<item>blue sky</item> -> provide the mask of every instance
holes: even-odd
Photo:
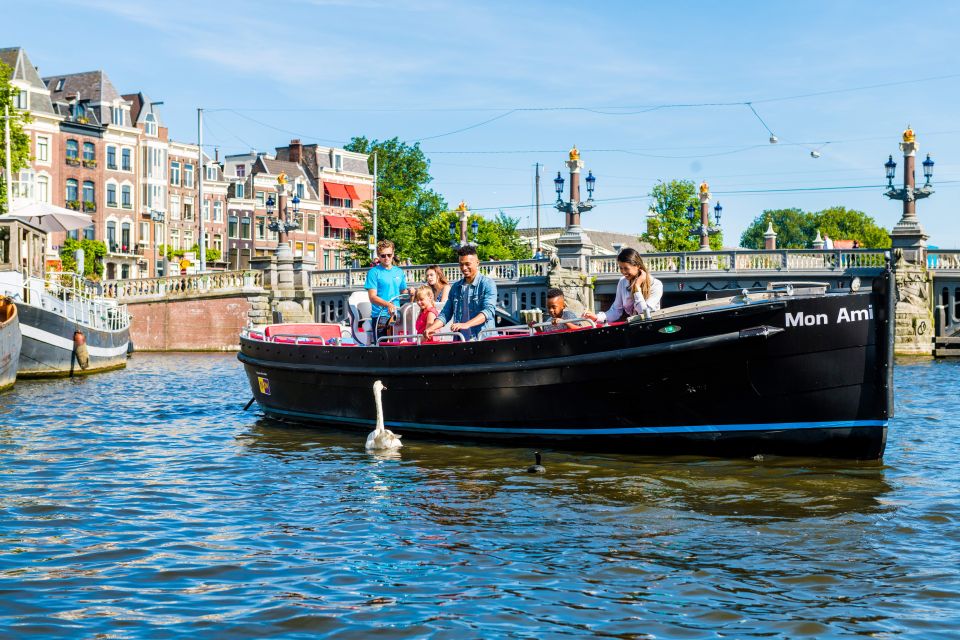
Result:
[[[650,188],[659,179],[707,179],[723,207],[726,244],[735,244],[746,225],[765,209],[787,207],[815,210],[836,204],[864,210],[889,229],[900,217],[900,204],[882,197],[883,163],[891,152],[902,168],[897,142],[908,122],[916,130],[922,157],[930,152],[936,162],[935,194],[917,206],[932,245],[960,248],[960,231],[952,198],[960,194],[959,123],[960,74],[957,62],[956,43],[960,3],[925,3],[909,10],[902,2],[444,2],[428,0],[311,0],[264,2],[114,2],[107,0],[35,0],[6,7],[4,46],[23,45],[43,75],[104,69],[121,92],[144,91],[151,99],[164,101],[164,117],[174,139],[196,141],[196,107],[210,108],[204,138],[225,153],[272,149],[298,136],[305,142],[342,143],[354,135],[420,140],[432,163],[433,185],[452,205],[462,199],[488,214],[500,207],[526,225],[533,225],[533,164],[544,165],[542,224],[560,224],[562,215],[548,207],[554,196],[552,180],[574,142],[597,179],[598,207],[583,217],[587,228],[642,232]],[[781,141],[771,146],[764,126],[745,105],[650,107],[679,104],[749,102]]]

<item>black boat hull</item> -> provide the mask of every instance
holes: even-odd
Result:
[[[22,341],[19,362],[18,377],[23,379],[60,377],[98,373],[126,367],[129,333],[128,328],[116,331],[103,331],[83,326],[79,327],[85,336],[90,365],[85,369],[81,368],[75,356],[73,338],[77,324],[60,314],[30,305],[18,303]]]
[[[877,291],[839,295],[790,297],[645,321],[638,318],[619,326],[534,337],[438,346],[357,348],[292,345],[242,339],[240,354],[257,401],[268,417],[369,430],[375,422],[372,382],[380,378],[388,388],[382,395],[386,426],[409,438],[419,436],[457,440],[496,439],[537,446],[659,454],[691,453],[729,456],[775,454],[874,459],[882,457],[892,405],[892,335],[888,278],[878,281]]]

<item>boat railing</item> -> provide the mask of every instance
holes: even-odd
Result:
[[[535,334],[535,330],[530,325],[512,325],[489,329],[485,329],[480,332],[478,336],[479,340],[483,340],[496,337],[527,337]]]
[[[86,280],[72,272],[48,272],[44,278],[29,277],[26,282],[24,303],[50,311],[65,318],[74,324],[102,331],[117,331],[129,328],[131,319],[126,306],[98,296]]]
[[[424,338],[423,334],[414,333],[410,334],[400,334],[389,336],[380,336],[377,341],[377,346],[385,346],[405,344],[422,344]],[[466,337],[460,332],[438,332],[433,334],[431,341],[436,342],[454,342],[458,339],[463,342],[466,342]],[[450,338],[450,340],[443,339]]]
[[[549,270],[550,264],[548,260],[540,259],[528,260],[486,261],[479,264],[478,271],[484,275],[500,281],[517,281],[526,277],[545,277]],[[310,287],[355,288],[363,287],[369,267],[357,269],[342,269],[315,271],[310,274]],[[413,266],[401,266],[409,283],[424,283],[426,278],[426,270],[432,265],[415,265]],[[462,278],[458,263],[443,263],[438,265],[448,281],[452,282]]]
[[[561,319],[557,319],[555,322],[553,319],[533,324],[532,328],[536,329],[545,328],[549,326],[576,324],[585,324],[588,326],[580,328],[597,328],[597,323],[589,318],[579,317],[581,318]]]

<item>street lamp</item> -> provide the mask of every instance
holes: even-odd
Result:
[[[718,200],[714,208],[715,220],[716,225],[719,226],[721,218],[722,210],[723,209]]]
[[[896,165],[891,155],[884,165],[889,187],[884,195],[893,200],[903,201],[903,210],[901,219],[890,233],[893,248],[909,251],[910,255],[904,256],[911,262],[921,258],[928,236],[923,229],[916,214],[916,201],[928,197],[934,193],[931,183],[933,175],[934,162],[928,154],[926,160],[922,163],[925,180],[924,186],[917,187],[915,181],[915,173],[916,153],[919,147],[913,129],[909,127],[903,132],[900,147],[904,155],[903,178],[903,188],[893,187]]]
[[[479,234],[479,223],[477,219],[474,219],[471,224],[471,229],[474,240],[474,244],[478,244]]]
[[[558,197],[555,208],[567,214],[566,228],[580,228],[580,214],[594,208],[593,197],[596,180],[591,171],[586,179],[588,198],[585,202],[580,202],[580,173],[583,163],[580,159],[580,151],[574,146],[569,153],[569,158],[566,163],[570,171],[570,198],[569,202],[563,202],[562,195],[565,182],[559,171],[554,181]]]
[[[720,233],[719,220],[722,212],[722,208],[718,202],[714,210],[716,221],[716,226],[709,225],[709,202],[710,198],[709,187],[706,181],[703,181],[699,188],[700,212],[700,217],[699,224],[695,224],[690,231],[691,237],[700,237],[700,243],[699,251],[710,251],[709,236]],[[693,204],[687,206],[687,216],[691,221],[696,222],[695,210]]]
[[[593,193],[595,188],[596,178],[593,176],[592,171],[588,171],[588,176],[585,181],[586,183],[588,194],[588,201],[592,201],[593,197]]]
[[[562,202],[562,194],[564,186],[565,181],[561,174],[558,170],[557,176],[554,180],[555,187],[557,195],[557,201],[558,203]]]
[[[479,224],[475,218],[469,226],[468,223],[470,213],[465,201],[461,201],[455,211],[458,215],[459,221],[459,225],[454,221],[450,223],[450,230],[452,239],[451,246],[454,250],[466,246],[477,246],[478,242]],[[468,226],[472,230],[474,238],[473,242],[468,241]],[[459,226],[459,234],[457,232],[457,226]]]
[[[277,248],[278,256],[292,251],[284,239],[284,235],[296,230],[300,229],[299,206],[300,199],[294,194],[292,199],[293,207],[293,216],[291,217],[286,205],[287,178],[283,172],[277,177],[277,201],[271,193],[265,202],[269,221],[268,228],[278,234],[278,243]],[[277,215],[274,217],[275,206]]]

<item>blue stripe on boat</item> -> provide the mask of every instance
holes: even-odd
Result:
[[[782,431],[806,429],[831,429],[861,427],[888,427],[888,420],[844,420],[838,421],[796,422],[776,423],[668,426],[629,427],[615,428],[508,428],[413,423],[392,421],[383,421],[386,427],[408,430],[420,430],[483,433],[510,435],[634,435],[641,434],[738,432],[761,431]],[[321,422],[350,423],[365,425],[375,424],[373,420],[313,414],[266,407],[262,407],[267,414],[276,414],[293,417],[307,418]]]

